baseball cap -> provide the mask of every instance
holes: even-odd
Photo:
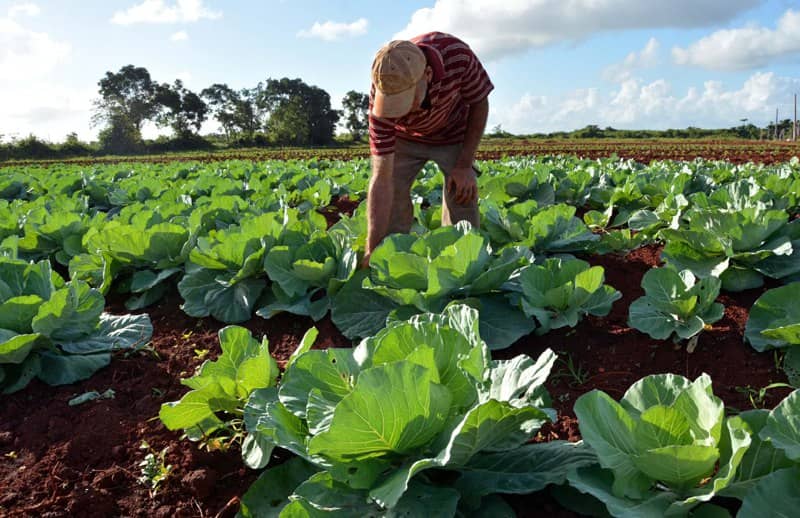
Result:
[[[375,87],[375,93],[372,112],[375,116],[391,118],[403,116],[409,112],[412,106],[417,84],[424,74],[427,61],[423,52],[418,46],[408,40],[394,40],[383,47],[377,52],[372,67],[372,81]]]

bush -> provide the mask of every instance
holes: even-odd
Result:
[[[132,124],[119,118],[114,118],[111,122],[110,126],[101,131],[98,138],[100,145],[100,151],[104,154],[112,154],[116,155],[141,153],[144,149],[144,147],[139,129]]]

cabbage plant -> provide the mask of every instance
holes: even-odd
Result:
[[[453,226],[442,227],[419,236],[400,234],[389,235],[372,253],[369,272],[357,272],[338,293],[333,301],[332,320],[345,336],[352,338],[372,335],[382,328],[389,317],[405,317],[424,312],[438,313],[452,303],[466,303],[481,311],[481,335],[493,349],[508,347],[519,338],[533,331],[535,323],[515,307],[507,298],[513,289],[507,282],[533,261],[530,251],[522,247],[508,247],[496,254],[488,240],[464,221]]]
[[[646,295],[635,300],[629,308],[629,325],[653,338],[663,340],[671,337],[676,341],[690,339],[696,336],[710,324],[720,320],[724,313],[724,306],[714,301],[719,293],[721,282],[718,278],[708,277],[698,281],[689,269],[678,272],[670,268],[650,269],[644,276],[641,283]]]
[[[152,325],[147,315],[112,315],[104,313],[105,299],[101,293],[84,282],[76,280],[65,283],[59,275],[53,272],[49,260],[32,263],[15,259],[0,257],[0,392],[10,393],[24,388],[32,379],[37,378],[50,385],[70,384],[87,378],[109,363],[113,351],[146,345],[152,335]]]
[[[783,349],[787,351],[783,361],[783,370],[787,373],[790,383],[796,387],[800,386],[800,308],[796,303],[800,295],[800,282],[794,282],[782,287],[767,290],[754,304],[750,311],[743,338],[755,349],[760,352],[772,349]]]
[[[646,376],[630,387],[618,403],[604,392],[594,390],[580,397],[574,407],[583,439],[597,454],[599,466],[578,468],[567,477],[571,486],[600,500],[613,516],[631,517],[654,516],[687,516],[692,508],[710,500],[732,482],[752,439],[744,420],[738,417],[726,418],[722,401],[713,395],[710,376],[703,374],[694,381],[673,374]]]
[[[587,262],[576,259],[549,258],[542,264],[531,265],[520,272],[517,283],[521,292],[519,303],[525,315],[536,318],[538,325],[536,333],[541,335],[559,327],[575,327],[584,315],[604,316],[608,314],[614,302],[622,297],[621,293],[610,286],[604,284],[604,269],[599,266],[591,267]]]
[[[159,417],[169,430],[183,430],[190,440],[203,442],[210,447],[217,443],[243,441],[244,460],[250,467],[259,468],[266,466],[271,451],[254,446],[255,435],[244,438],[243,414],[246,401],[255,390],[275,385],[278,375],[278,365],[270,353],[266,336],[260,341],[256,340],[247,329],[237,326],[227,326],[219,331],[218,336],[222,354],[215,360],[207,360],[199,368],[195,375],[181,380],[181,384],[191,388],[180,400],[166,403],[161,406]],[[312,328],[302,342],[313,341],[316,335],[316,329]]]
[[[752,454],[753,460],[749,463],[760,477],[748,485],[749,490],[745,493],[740,512],[738,516],[742,518],[754,518],[764,516],[766,511],[771,516],[794,516],[800,504],[800,430],[800,390],[795,390],[782,401],[771,411],[760,411],[758,423],[760,430],[757,429],[759,450]]]
[[[764,281],[764,276],[779,279],[797,274],[800,270],[800,221],[788,222],[788,214],[782,210],[769,210],[762,206],[755,206],[733,211],[714,209],[688,211],[684,216],[686,223],[677,229],[663,229],[659,235],[666,243],[661,257],[667,264],[679,270],[689,269],[699,278],[714,276],[722,279],[722,288],[731,291],[739,291],[760,287]]]
[[[556,358],[552,351],[547,350],[535,361],[526,355],[503,361],[490,361],[488,348],[480,337],[477,311],[465,305],[453,305],[443,313],[418,315],[404,322],[393,322],[374,336],[366,339],[355,349],[308,350],[294,355],[278,387],[254,391],[245,410],[246,429],[259,440],[291,451],[299,458],[266,471],[242,499],[242,516],[293,516],[292,512],[339,515],[415,515],[454,516],[458,513],[508,514],[509,508],[488,495],[498,492],[524,493],[538,490],[551,483],[561,483],[570,469],[594,462],[594,456],[582,445],[559,441],[543,444],[527,444],[539,428],[556,417],[544,385]]]

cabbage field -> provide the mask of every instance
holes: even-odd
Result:
[[[441,226],[442,174],[431,162],[412,188],[416,219],[411,234],[387,236],[362,269],[369,162],[364,159],[242,160],[12,165],[0,172],[0,516],[556,516],[793,516],[800,502],[800,304],[800,159],[764,164],[731,160],[649,161],[557,155],[500,158],[478,162],[481,226]]]

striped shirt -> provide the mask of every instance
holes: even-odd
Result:
[[[438,32],[431,32],[410,39],[422,49],[434,74],[428,89],[429,108],[394,119],[374,117],[372,113],[375,85],[371,86],[369,106],[369,136],[371,153],[376,156],[394,153],[396,137],[432,145],[446,145],[462,142],[466,132],[469,106],[485,99],[494,87],[481,63],[473,52],[463,41],[449,34]]]

